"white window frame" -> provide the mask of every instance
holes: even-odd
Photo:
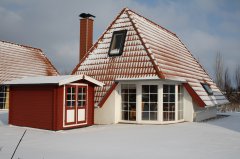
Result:
[[[182,85],[183,84],[179,82],[165,81],[157,81],[153,80],[151,81],[120,81],[119,84],[120,86],[118,92],[120,96],[119,100],[120,103],[122,102],[121,95],[121,85],[124,84],[136,84],[136,121],[132,121],[122,120],[122,116],[120,114],[119,117],[116,122],[128,123],[155,124],[166,124],[182,122],[184,121],[184,90],[183,93],[183,119],[178,120],[178,85]],[[158,85],[158,112],[157,117],[158,119],[154,121],[155,120],[142,120],[142,110],[141,106],[142,102],[142,85]],[[163,85],[175,85],[175,120],[171,121],[163,121]],[[122,105],[120,104],[120,108],[118,109],[116,109],[116,111],[118,110],[122,111]]]

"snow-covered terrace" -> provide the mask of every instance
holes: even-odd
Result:
[[[205,122],[195,123],[186,122],[177,124],[163,125],[143,125],[127,124],[105,125],[97,125],[89,127],[56,132],[29,128],[12,126],[7,125],[7,111],[0,111],[0,159],[7,159],[11,158],[15,148],[25,129],[27,129],[27,131],[15,154],[15,159],[54,159],[52,158],[63,159],[69,158],[74,159],[97,159],[120,159],[127,158],[125,159],[136,158],[140,159],[163,158],[175,158],[179,159],[183,158],[204,159],[202,158],[221,159],[239,159],[240,155],[240,113],[228,113],[230,116],[218,119],[210,120]]]

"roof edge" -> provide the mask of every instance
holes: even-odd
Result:
[[[159,67],[156,63],[152,57],[150,52],[149,51],[149,50],[146,46],[143,40],[143,38],[140,33],[138,29],[135,25],[129,13],[128,12],[129,10],[126,11],[126,12],[130,21],[131,22],[133,27],[137,33],[138,36],[143,46],[147,53],[148,57],[149,57],[152,64],[157,74],[160,79],[165,79],[165,77],[163,73],[159,68]]]
[[[186,89],[192,98],[198,105],[200,107],[205,107],[206,106],[204,102],[192,88],[188,83],[183,83],[183,85]]]
[[[100,108],[102,107],[108,98],[111,94],[118,84],[118,82],[114,82],[114,83],[109,89],[105,95],[101,100],[98,105]]]
[[[153,24],[160,28],[173,35],[176,36],[176,33],[173,32],[169,30],[164,27],[163,27],[160,25],[145,17],[139,14],[134,11],[133,11],[130,9],[128,9],[128,10],[141,17]]]
[[[4,43],[8,43],[11,44],[16,45],[27,48],[32,49],[38,50],[42,52],[43,51],[39,48],[37,48],[27,45],[20,44],[8,41],[2,40],[0,40],[0,41]]]

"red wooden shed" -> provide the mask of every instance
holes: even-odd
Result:
[[[5,84],[10,86],[10,97],[9,105],[10,103],[9,116],[9,124],[20,126],[24,126],[43,129],[54,130],[58,130],[94,125],[94,86],[103,86],[104,84],[88,76],[84,75],[66,75],[64,76],[48,76],[32,77],[28,77],[7,82]]]

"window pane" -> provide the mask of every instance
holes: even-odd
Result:
[[[71,104],[71,106],[75,106],[75,101],[72,101]]]
[[[170,93],[175,93],[175,85],[170,85]]]
[[[83,105],[82,101],[78,101],[78,106],[83,106]]]
[[[134,94],[136,94],[136,88],[134,89],[129,89],[129,93]]]
[[[122,111],[122,120],[128,120],[128,111]]]
[[[149,93],[149,85],[142,85],[142,93]]]
[[[163,85],[163,93],[168,93],[169,91],[168,90],[169,86],[167,85]]]
[[[67,93],[71,93],[71,87],[68,87],[67,89]]]
[[[168,121],[168,112],[163,112],[163,119],[164,121]]]
[[[112,49],[120,49],[121,44],[123,36],[123,34],[116,34],[115,37],[115,47]]]
[[[142,102],[149,102],[149,94],[142,94]]]
[[[205,83],[201,85],[203,86],[203,87],[208,94],[209,95],[213,95],[213,91],[212,90],[208,84]]]
[[[168,94],[163,94],[163,102],[168,102]]]
[[[128,89],[122,89],[121,92],[123,94],[127,94],[128,93]]]
[[[150,106],[150,111],[157,111],[157,103],[151,103]]]
[[[163,103],[163,111],[169,111],[169,104],[167,103]]]
[[[130,103],[129,106],[129,110],[132,111],[136,111],[136,103]]]
[[[150,94],[150,101],[153,102],[157,102],[158,100],[158,95],[156,94]]]
[[[150,85],[150,92],[153,93],[157,93],[158,87],[157,85]]]
[[[72,87],[72,93],[76,94],[75,93],[75,89],[76,88]]]
[[[134,121],[136,120],[136,111],[130,111],[129,114],[129,120]]]
[[[170,102],[175,102],[175,94],[170,94]]]
[[[149,120],[149,112],[142,112],[142,120]]]
[[[143,111],[149,111],[150,110],[149,107],[149,103],[144,103],[143,106]]]
[[[67,95],[67,100],[71,100],[71,95]]]
[[[150,112],[150,120],[157,120],[157,112]]]
[[[175,103],[170,103],[170,111],[175,111]]]
[[[136,102],[136,94],[129,94],[129,102]]]
[[[71,106],[71,101],[67,101],[67,106]]]
[[[169,120],[171,121],[175,120],[175,112],[170,112],[169,115]]]
[[[136,86],[137,85],[131,84],[128,85],[129,93],[136,93]]]
[[[128,94],[122,94],[122,101],[124,102],[128,102]]]
[[[126,103],[122,103],[122,110],[128,110],[128,104]]]

